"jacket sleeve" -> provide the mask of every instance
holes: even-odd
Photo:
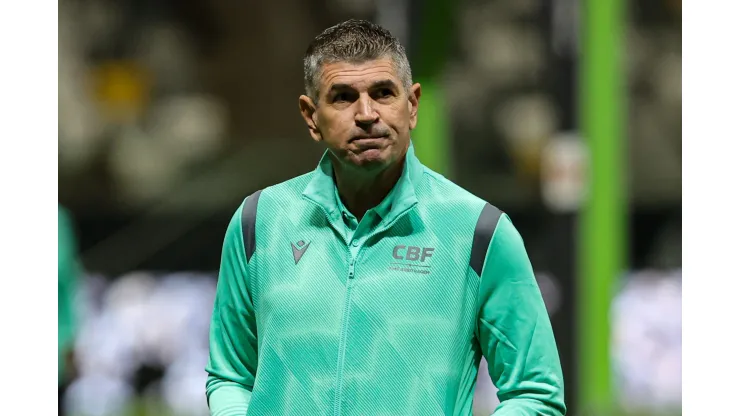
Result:
[[[211,323],[209,343],[209,362],[206,369],[208,376],[206,387],[206,393],[211,415],[216,416],[246,416],[255,380],[258,359],[257,350],[257,333],[254,308],[250,291],[250,279],[246,256],[242,230],[242,207],[240,207],[231,220],[227,230],[223,247],[216,295]]]
[[[482,271],[478,299],[479,312],[478,333],[481,350],[489,364],[489,372],[492,380],[498,389],[500,403],[495,412],[495,416],[565,415],[564,389],[561,365],[550,321],[522,240],[508,216],[502,214],[489,245]]]

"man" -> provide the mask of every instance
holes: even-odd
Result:
[[[414,155],[409,133],[416,125],[421,86],[411,82],[411,72],[403,47],[387,30],[365,21],[351,20],[327,29],[310,44],[304,60],[305,95],[299,97],[299,108],[312,138],[329,148],[315,171],[257,192],[245,199],[227,228],[211,330],[207,394],[212,415],[470,415],[480,356],[485,355],[501,401],[495,415],[561,415],[565,413],[561,369],[551,326],[520,236],[506,215],[422,165]]]
[[[71,220],[68,213],[63,207],[59,206],[58,211],[58,375],[59,415],[64,414],[63,404],[62,402],[65,389],[74,372],[73,348],[76,329],[75,298],[77,292],[79,267],[77,261],[76,241]]]

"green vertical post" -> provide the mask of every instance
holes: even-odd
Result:
[[[413,35],[417,40],[412,60],[412,67],[415,81],[422,85],[422,94],[417,127],[412,133],[416,154],[424,164],[443,175],[450,175],[451,160],[451,134],[448,119],[449,115],[440,78],[448,57],[448,52],[453,38],[454,14],[458,2],[446,0],[429,0],[419,4],[422,17]]]
[[[626,217],[627,205],[625,187],[626,168],[625,161],[626,138],[624,132],[625,91],[623,57],[624,20],[625,5],[623,0],[582,0],[582,57],[580,75],[580,120],[583,134],[591,155],[588,182],[588,195],[584,203],[579,226],[579,260],[578,319],[579,411],[584,414],[598,415],[610,411],[613,405],[612,377],[610,353],[610,309],[616,282],[625,267]]]
[[[450,175],[450,160],[451,140],[450,136],[447,110],[444,104],[444,93],[435,78],[416,79],[422,84],[422,98],[420,102],[420,108],[417,127],[412,133],[416,156],[427,166],[433,170],[445,176]]]

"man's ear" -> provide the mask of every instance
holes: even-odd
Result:
[[[316,112],[317,108],[312,99],[305,95],[301,95],[299,98],[299,110],[309,130],[310,135],[315,141],[319,142],[323,140],[321,133],[316,122],[317,113]]]
[[[419,83],[415,83],[411,88],[409,92],[408,104],[409,108],[410,118],[410,129],[412,130],[416,128],[418,117],[418,108],[421,95],[421,86]]]

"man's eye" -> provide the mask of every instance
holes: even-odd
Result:
[[[349,94],[345,93],[340,93],[336,95],[335,95],[333,99],[333,102],[344,102],[349,101]]]
[[[384,88],[377,91],[375,95],[377,100],[378,99],[390,98],[394,96],[394,94],[392,90],[388,88]]]

